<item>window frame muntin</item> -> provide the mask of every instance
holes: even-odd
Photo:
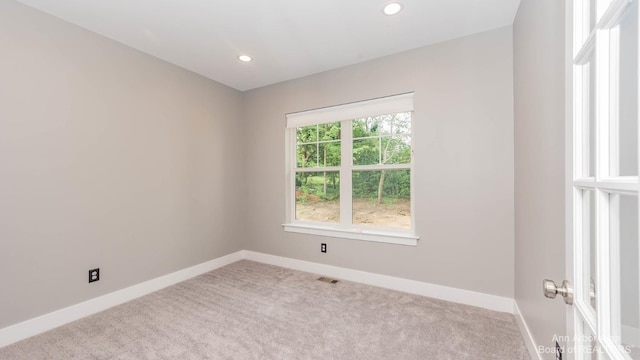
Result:
[[[302,168],[297,168],[297,128],[314,124],[306,124],[295,127],[286,127],[285,141],[286,145],[286,177],[285,181],[286,213],[286,223],[282,225],[286,232],[290,232],[352,239],[415,246],[419,238],[416,234],[415,225],[415,175],[414,126],[415,112],[413,108],[402,111],[396,111],[392,113],[410,112],[411,116],[411,161],[406,164],[389,164],[353,165],[353,121],[360,117],[340,120],[334,120],[329,122],[340,122],[341,132],[341,166]],[[352,177],[354,171],[375,171],[378,170],[410,170],[410,187],[411,195],[410,199],[411,225],[409,229],[386,227],[381,227],[353,224],[352,193]],[[327,171],[338,171],[340,175],[340,222],[336,224],[331,223],[297,220],[295,218],[295,175],[299,172],[324,172]],[[387,115],[382,113],[368,116],[376,116]]]

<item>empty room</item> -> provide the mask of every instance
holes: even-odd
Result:
[[[172,1],[0,0],[0,359],[385,359],[640,360],[640,291],[638,75],[638,0],[298,0]]]

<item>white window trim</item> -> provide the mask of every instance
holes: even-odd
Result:
[[[286,114],[287,124],[287,128],[295,128],[318,124],[329,123],[372,116],[403,112],[414,111],[414,93],[403,94],[368,100],[345,104],[323,108],[293,113]]]
[[[406,230],[382,227],[364,226],[352,224],[352,203],[348,201],[341,202],[340,211],[341,223],[335,224],[295,220],[295,198],[294,194],[296,154],[296,128],[306,126],[325,123],[348,121],[359,118],[392,113],[414,111],[413,102],[413,93],[409,93],[308,111],[287,114],[287,126],[285,139],[286,153],[285,190],[287,223],[283,224],[284,231],[296,233],[386,243],[404,245],[416,246],[419,238],[415,232],[415,200],[414,161],[413,156],[410,164],[392,165],[385,165],[385,169],[393,168],[406,169],[410,170],[411,182],[411,228]],[[352,131],[343,131],[341,141],[342,159],[352,159]],[[308,169],[312,171],[338,171],[342,173],[360,170],[375,170],[370,166],[354,166],[343,161],[340,167],[316,169]],[[340,194],[351,194],[351,176],[343,176],[340,182]]]
[[[289,232],[323,236],[375,242],[415,246],[420,237],[404,232],[395,232],[389,229],[367,228],[355,226],[351,229],[335,227],[317,223],[296,222],[283,224],[284,231]]]

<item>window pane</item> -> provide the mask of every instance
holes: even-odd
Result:
[[[340,185],[339,172],[333,172],[300,172],[296,173],[295,202],[295,216],[296,220],[321,222],[340,223]]]
[[[381,154],[382,164],[409,164],[411,161],[411,137],[406,135],[404,136],[395,136],[383,138],[381,140],[382,149]]]
[[[594,28],[596,24],[597,20],[597,11],[596,0],[587,0],[589,5],[588,12],[589,10],[589,22],[588,26],[589,28],[589,32],[591,32]]]
[[[371,165],[380,163],[380,145],[381,139],[378,137],[372,137],[374,138],[355,139],[353,142],[353,165]]]
[[[576,68],[576,75],[579,79],[580,83],[575,89],[577,103],[583,104],[580,108],[576,109],[576,115],[580,125],[580,138],[582,145],[579,149],[582,160],[580,164],[580,172],[576,174],[579,177],[591,177],[595,176],[595,115],[596,92],[595,81],[595,56],[593,52],[589,57],[588,62]]]
[[[353,224],[368,225],[382,227],[411,228],[411,210],[410,201],[411,197],[410,170],[382,170],[380,171],[354,171],[352,175],[353,197],[352,201],[353,209]]]
[[[353,165],[359,165],[394,164],[407,164],[411,162],[411,112],[390,114],[353,120],[352,124],[353,132]]]
[[[574,20],[575,22],[575,28],[576,32],[574,34],[575,44],[577,47],[576,51],[583,46],[587,40],[590,34],[594,29],[596,24],[598,8],[597,1],[603,2],[604,0],[574,0],[574,11],[576,11]],[[601,5],[604,7],[607,5],[603,4]]]
[[[582,191],[582,224],[583,270],[582,298],[588,305],[589,303],[595,314],[597,308],[596,299],[596,254],[596,236],[595,225],[596,221],[595,214],[595,191]]]
[[[611,73],[613,79],[618,81],[618,103],[611,105],[618,108],[619,117],[617,127],[615,117],[612,126],[612,139],[611,144],[613,148],[611,161],[612,167],[611,176],[638,176],[638,49],[638,1],[634,1],[627,9],[622,21],[611,33],[611,37],[619,37],[619,50],[613,56],[619,64],[612,69],[618,69],[619,73]],[[612,43],[617,43],[616,39],[612,39]]]
[[[340,144],[340,123],[330,123],[297,128],[296,133],[297,146],[296,150],[297,168],[303,168],[323,167],[332,166],[339,166],[341,162]]]
[[[297,168],[305,168],[316,167],[317,165],[318,143],[312,144],[305,144],[297,146]]]
[[[319,155],[318,162],[318,167],[335,166],[340,166],[341,150],[339,141],[331,141],[333,142],[320,143],[318,155]]]
[[[590,62],[586,65],[588,69],[587,82],[588,85],[586,97],[587,104],[586,109],[587,132],[585,141],[587,145],[586,146],[588,165],[586,168],[586,175],[590,177],[594,177],[596,168],[595,164],[596,154],[596,111],[595,107],[596,101],[596,88],[595,84],[596,80],[596,69],[595,54],[592,54]]]
[[[614,340],[633,354],[633,359],[640,359],[638,349],[640,345],[640,277],[639,260],[640,256],[638,226],[638,200],[637,196],[617,195],[611,195],[612,208],[610,218],[611,229],[612,257],[611,261],[612,269],[612,299],[620,299],[612,303],[613,314],[619,314],[619,319],[612,319]]]
[[[388,128],[382,125],[382,124],[388,117],[393,115],[385,115],[383,116],[370,117],[359,119],[355,119],[352,121],[353,135],[354,139],[370,137],[372,136],[389,135]]]
[[[320,141],[339,140],[341,135],[340,130],[340,121],[335,123],[330,123],[317,125],[318,127],[318,140]]]

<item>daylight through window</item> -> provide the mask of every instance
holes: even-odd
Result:
[[[412,137],[413,93],[287,115],[289,169],[287,191],[289,196],[288,203],[288,221],[298,231],[306,225],[313,229],[325,229],[363,233],[391,235],[413,234],[412,177],[413,164]]]

